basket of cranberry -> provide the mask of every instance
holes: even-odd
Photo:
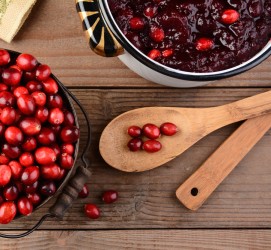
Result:
[[[0,224],[6,224],[19,217],[29,215],[35,210],[44,204],[61,189],[66,186],[56,203],[42,219],[43,220],[47,217],[61,217],[81,190],[90,174],[86,168],[87,164],[83,154],[81,158],[86,167],[79,167],[75,175],[67,186],[66,184],[75,167],[75,162],[78,154],[79,140],[79,128],[76,114],[70,96],[79,105],[88,123],[88,133],[90,130],[89,123],[86,113],[76,98],[51,74],[51,68],[47,65],[41,64],[31,55],[0,49],[0,151]],[[90,141],[89,136],[84,152],[88,150]]]

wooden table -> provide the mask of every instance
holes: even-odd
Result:
[[[179,157],[157,169],[142,173],[123,173],[109,167],[101,158],[98,151],[98,143],[101,132],[108,122],[121,113],[138,107],[155,106],[206,107],[220,105],[244,98],[271,89],[271,58],[253,70],[236,77],[216,82],[209,86],[195,89],[177,89],[167,88],[148,82],[126,68],[117,58],[109,59],[96,56],[89,48],[83,35],[79,19],[75,10],[74,1],[60,0],[39,1],[30,16],[12,44],[0,43],[1,47],[34,54],[41,62],[49,64],[58,77],[78,98],[87,110],[93,126],[93,143],[89,156],[92,162],[93,176],[89,181],[90,195],[86,200],[77,200],[62,221],[48,220],[42,225],[41,229],[25,239],[17,240],[1,240],[0,249],[57,249],[70,247],[72,249],[175,249],[188,248],[207,249],[257,249],[270,248],[271,238],[271,138],[270,131],[239,165],[237,169],[228,177],[198,212],[190,212],[180,204],[175,196],[175,190],[218,146],[238,125],[234,125],[221,129],[206,137]],[[1,226],[1,231],[12,232],[20,232],[29,228],[46,212],[52,203],[51,202],[30,216],[17,220],[6,226]],[[96,221],[87,219],[82,210],[84,203],[97,203],[101,209],[102,217]],[[102,204],[100,197],[103,191],[109,189],[117,189],[120,197],[117,203],[110,205]],[[79,116],[83,137],[85,133],[83,117]]]

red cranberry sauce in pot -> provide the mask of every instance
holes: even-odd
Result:
[[[124,34],[131,42],[137,48],[154,60],[169,67],[190,72],[214,72],[230,68],[238,65],[250,59],[260,51],[268,42],[271,36],[271,0],[150,0],[108,0],[111,11],[118,25]]]

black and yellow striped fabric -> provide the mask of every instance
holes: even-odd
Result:
[[[76,0],[76,8],[83,23],[83,29],[89,42],[89,44],[93,51],[99,55],[107,57],[117,56],[123,53],[123,49],[122,47],[102,20],[100,14],[98,5],[97,0]]]

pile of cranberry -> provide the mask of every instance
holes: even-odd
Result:
[[[160,128],[155,125],[150,123],[146,124],[142,127],[142,129],[138,126],[130,126],[128,129],[128,135],[129,135],[134,138],[130,140],[127,145],[130,150],[130,151],[135,152],[140,150],[144,150],[149,153],[154,153],[160,151],[162,148],[162,144],[157,139],[162,135],[160,134],[167,136],[171,136],[175,135],[178,131],[178,129],[176,125],[172,123],[168,122],[161,124]],[[144,136],[148,138],[144,143],[141,137]]]
[[[6,224],[12,221],[16,215],[30,215],[34,207],[39,205],[48,197],[53,195],[74,163],[74,156],[75,144],[79,137],[79,130],[75,125],[75,119],[72,113],[67,108],[58,90],[58,84],[51,76],[51,70],[49,66],[41,64],[32,55],[26,54],[21,54],[17,57],[13,56],[6,50],[0,49],[0,161],[0,224]]]
[[[118,25],[124,34],[135,47],[153,59],[169,67],[185,71],[194,72],[211,72],[218,71],[233,67],[247,61],[259,52],[268,42],[271,36],[271,0],[181,0],[108,0],[111,11]]]

